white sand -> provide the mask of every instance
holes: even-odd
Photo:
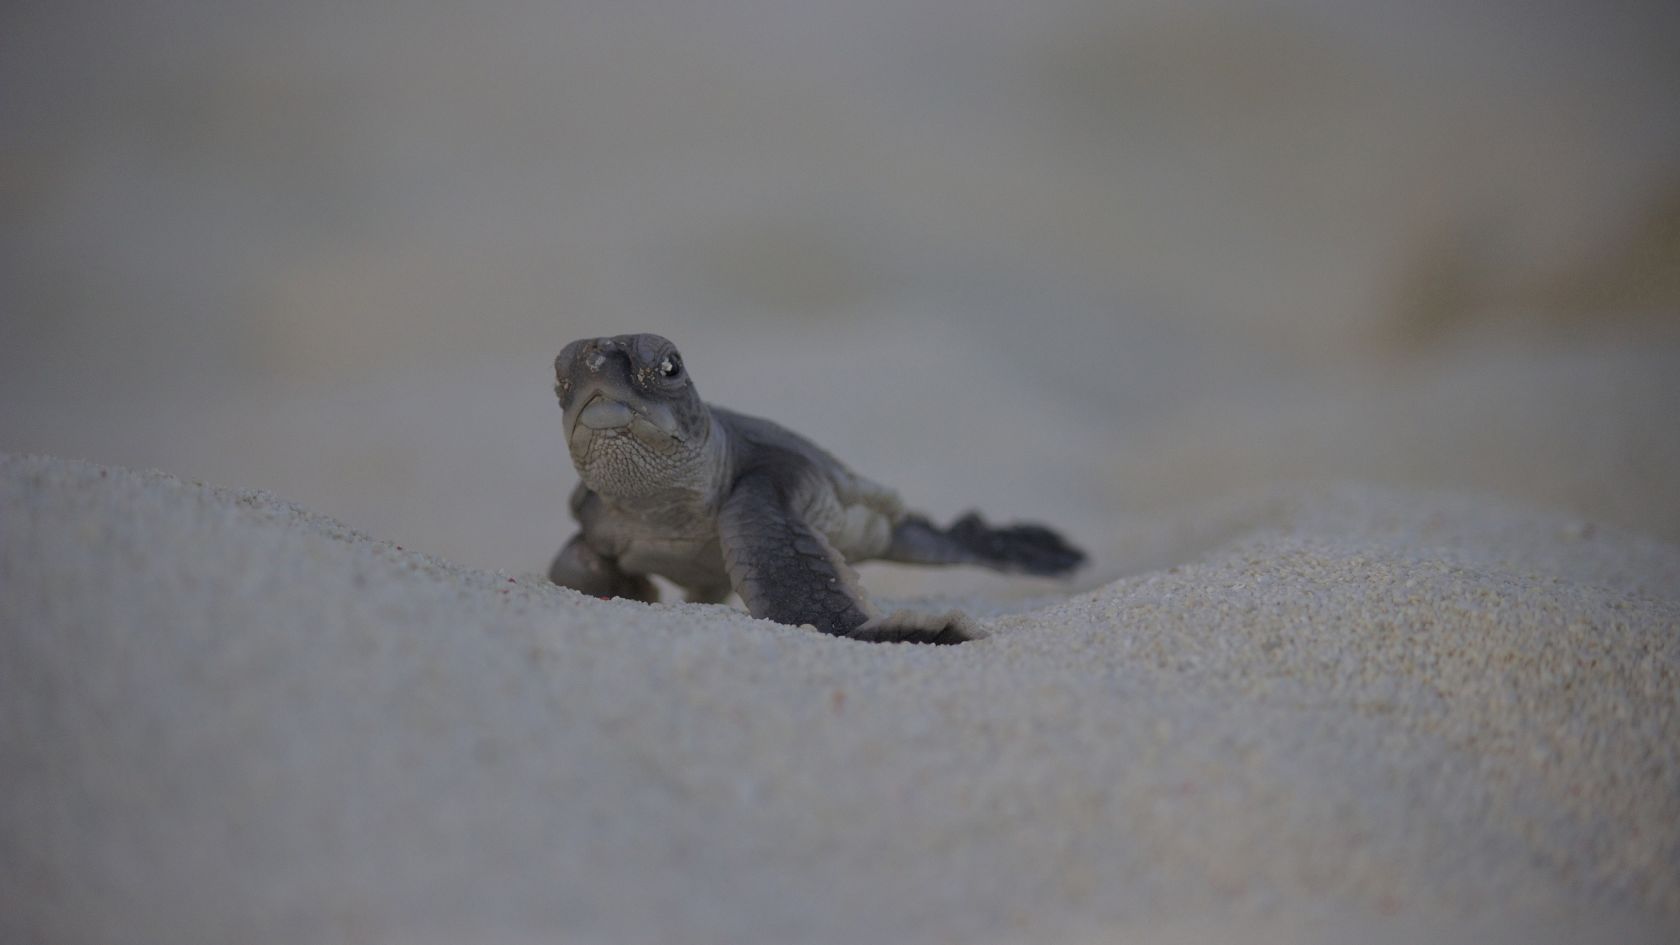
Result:
[[[1191,562],[1134,576],[1026,614],[974,598],[992,637],[957,649],[862,645],[754,620],[728,607],[600,602],[531,579],[467,570],[372,539],[273,498],[59,459],[0,460],[0,939],[8,942],[1063,941],[1670,941],[1680,916],[1680,547],[1574,519],[1460,497],[1350,486],[1275,492],[1244,500],[1249,527]]]

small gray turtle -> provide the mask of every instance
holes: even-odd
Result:
[[[573,341],[555,359],[556,387],[569,451],[581,479],[569,504],[582,529],[559,552],[550,569],[551,581],[592,595],[656,601],[659,593],[648,576],[661,575],[686,589],[690,601],[722,603],[733,590],[754,616],[850,638],[878,642],[960,643],[978,636],[971,622],[960,613],[879,615],[863,593],[849,563],[870,559],[926,564],[975,564],[1006,572],[1061,576],[1081,566],[1086,556],[1050,529],[1029,523],[993,528],[972,512],[945,529],[904,508],[896,493],[857,474],[812,442],[772,422],[703,403],[674,344],[655,334],[633,334]]]

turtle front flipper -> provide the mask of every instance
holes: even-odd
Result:
[[[719,513],[719,535],[726,568],[735,590],[754,616],[792,625],[808,624],[825,633],[874,642],[962,643],[977,636],[970,622],[960,614],[932,617],[899,613],[886,617],[876,616],[859,587],[854,572],[824,536],[796,513],[787,489],[765,473],[750,473],[735,484]]]
[[[605,557],[589,547],[581,533],[572,538],[559,552],[550,567],[549,577],[552,582],[593,596],[605,598],[619,597],[653,603],[659,600],[658,588],[645,576],[626,573],[620,568],[615,560]]]

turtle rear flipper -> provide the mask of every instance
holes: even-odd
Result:
[[[890,561],[925,564],[976,564],[1002,572],[1054,576],[1071,573],[1086,561],[1086,554],[1047,527],[1030,523],[991,527],[977,513],[971,511],[943,530],[921,515],[909,514],[895,527],[890,545],[883,558]]]

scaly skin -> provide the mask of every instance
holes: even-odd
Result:
[[[894,493],[852,472],[813,443],[771,422],[708,406],[701,400],[674,345],[655,334],[575,340],[556,358],[556,386],[568,448],[582,481],[570,504],[582,530],[558,554],[549,573],[554,582],[595,595],[657,600],[649,575],[661,575],[688,589],[690,600],[721,601],[733,589],[755,616],[871,642],[960,643],[978,636],[964,615],[877,614],[858,584],[849,563],[872,558],[926,564],[974,563],[1004,571],[1065,575],[1083,563],[1085,555],[1045,527],[1025,524],[993,529],[972,513],[947,530],[905,510]]]

